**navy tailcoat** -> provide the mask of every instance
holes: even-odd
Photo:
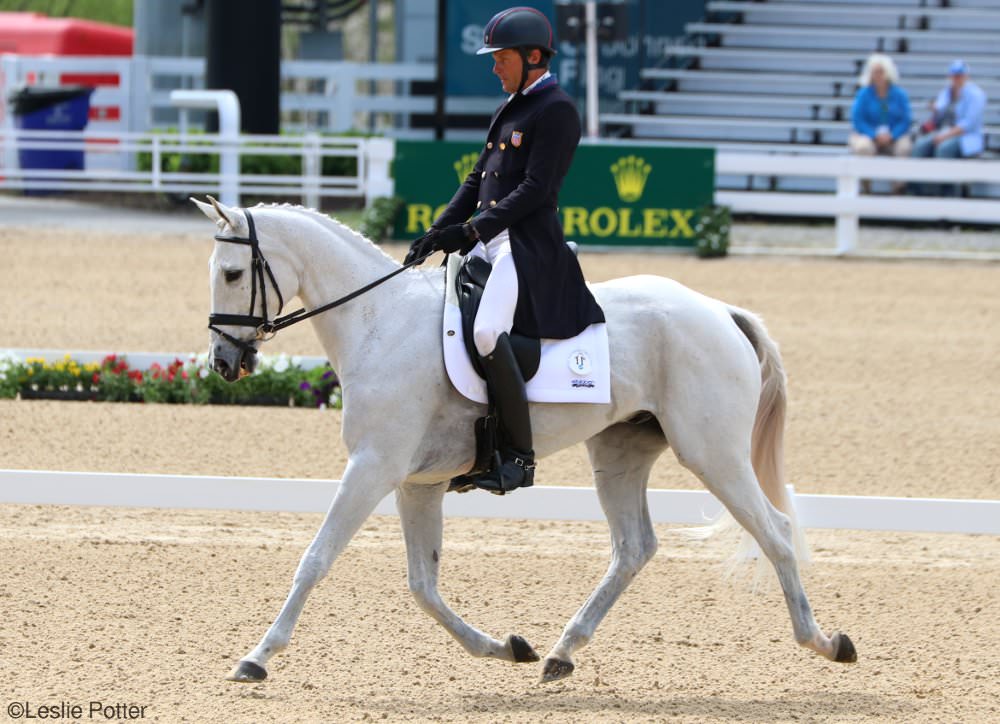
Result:
[[[514,331],[527,336],[561,339],[573,337],[591,324],[604,321],[604,314],[586,285],[579,263],[565,242],[557,210],[558,194],[581,136],[580,119],[573,101],[554,81],[527,94],[518,93],[494,113],[485,144],[477,163],[433,226],[439,228],[473,218],[473,223],[484,242],[508,228],[519,285],[519,295],[514,320]]]

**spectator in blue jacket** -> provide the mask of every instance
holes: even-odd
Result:
[[[957,159],[978,156],[984,149],[983,121],[987,98],[985,92],[969,79],[969,66],[962,60],[954,60],[949,67],[950,82],[931,104],[931,116],[920,128],[921,134],[915,142],[912,153],[913,157]],[[937,189],[935,184],[917,184],[915,190],[919,193],[930,194],[936,191],[945,195],[954,195],[958,188],[951,184]]]
[[[899,85],[899,76],[895,64],[889,56],[877,53],[868,57],[859,80],[860,87],[856,94],[852,107],[852,131],[849,138],[849,147],[852,152],[859,155],[873,156],[877,154],[904,157],[910,155],[912,145],[908,134],[911,123],[910,103],[906,92]]]

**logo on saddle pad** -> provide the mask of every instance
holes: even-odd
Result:
[[[610,167],[620,199],[628,204],[639,200],[643,194],[645,185],[652,168],[643,158],[633,155],[620,158]]]
[[[592,366],[590,358],[586,352],[582,350],[575,350],[570,356],[568,362],[570,370],[575,374],[581,376],[585,376],[590,374],[592,370]]]

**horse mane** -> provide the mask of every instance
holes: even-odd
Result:
[[[335,218],[316,209],[298,204],[293,204],[286,202],[280,203],[276,202],[266,203],[260,202],[251,208],[255,209],[265,209],[296,212],[316,220],[320,225],[341,236],[345,232],[353,238],[377,252],[387,259],[399,265],[399,261],[395,259],[367,237]]]

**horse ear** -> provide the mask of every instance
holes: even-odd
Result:
[[[227,215],[225,207],[221,204],[211,195],[207,195],[207,198],[218,215],[218,218],[223,221],[232,228],[235,229],[236,225],[233,220],[235,216],[230,209],[230,215]]]
[[[212,222],[218,222],[220,219],[214,208],[211,204],[203,202],[191,196],[190,199]]]

